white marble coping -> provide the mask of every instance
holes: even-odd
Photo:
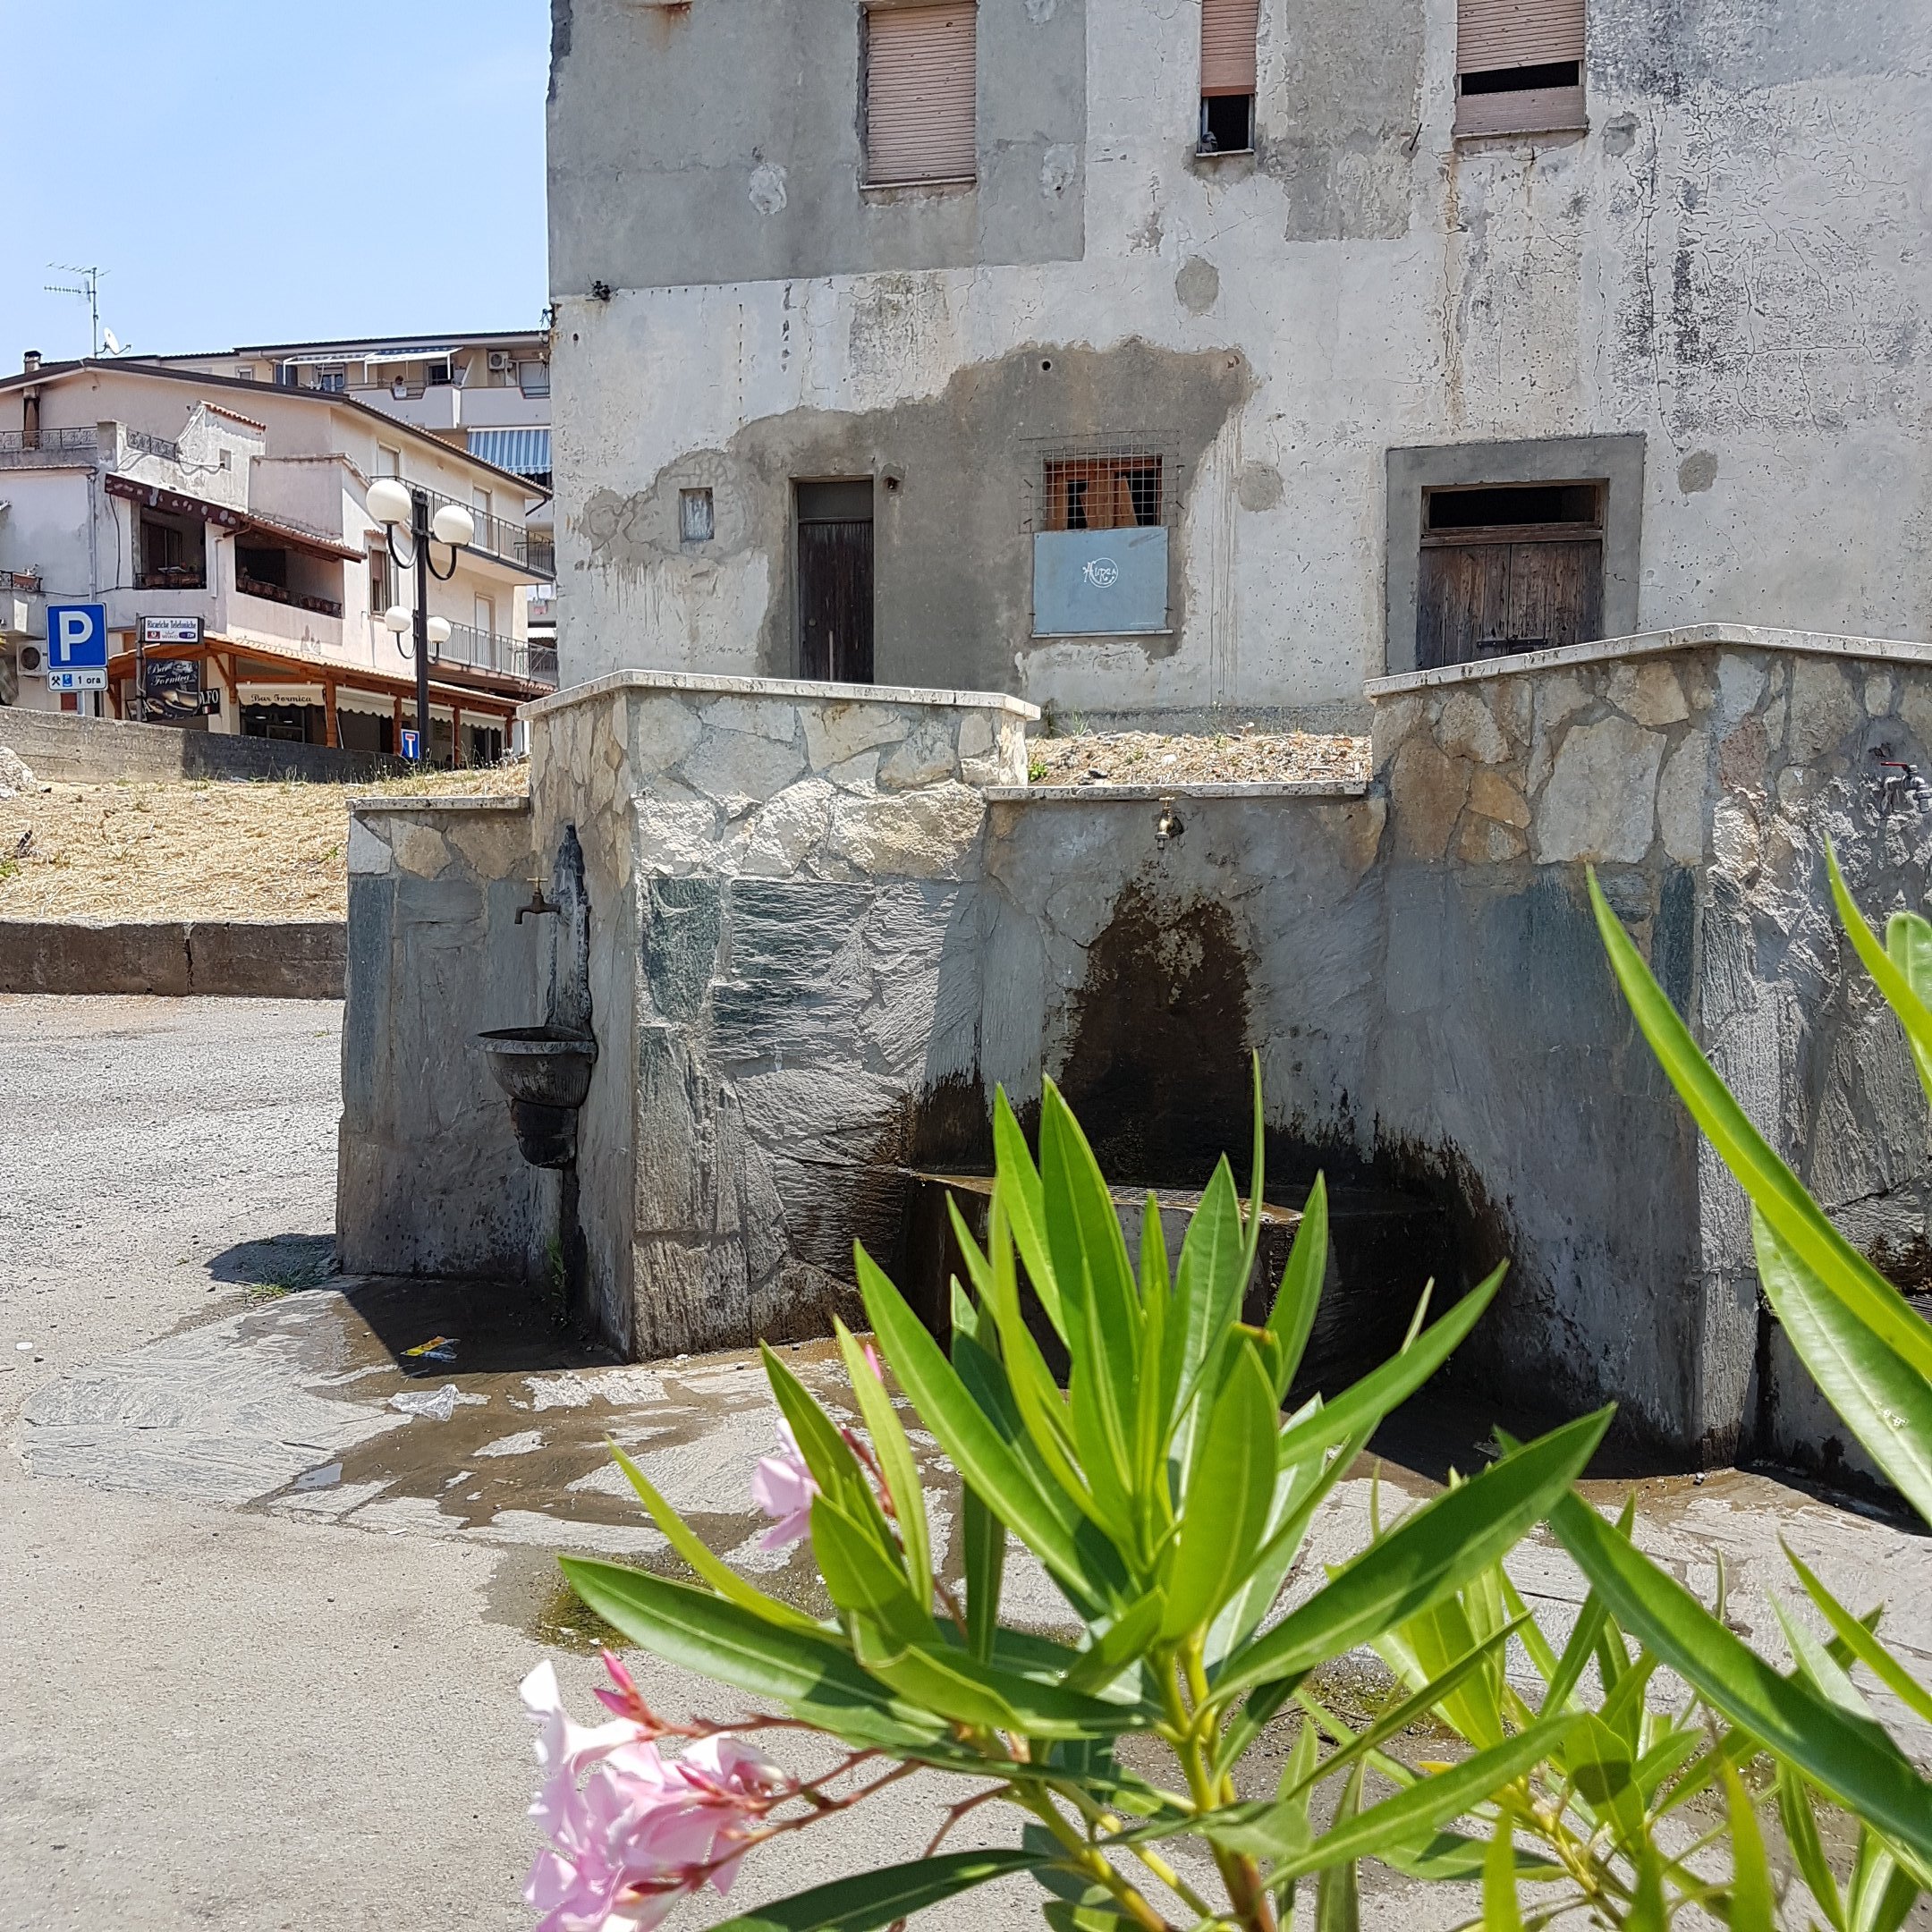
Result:
[[[1474,681],[1707,648],[1724,647],[1932,667],[1932,643],[1850,636],[1726,623],[1714,623],[1665,630],[1370,680],[1362,689],[1369,701]]]
[[[470,812],[525,814],[532,809],[529,796],[475,794],[470,795],[402,796],[377,795],[350,800],[349,810],[360,815],[385,813],[402,814],[426,811],[443,813]]]
[[[631,670],[613,673],[521,706],[518,714],[527,721],[625,690],[769,699],[795,702],[859,703],[1001,711],[1030,722],[1038,721],[1040,708],[1004,693],[953,690]]]
[[[1178,799],[1352,799],[1366,796],[1370,786],[1366,779],[1326,779],[1281,782],[1178,782],[1162,786],[1114,784],[996,786],[984,788],[982,795],[989,804],[1077,804],[1095,802],[1158,802]]]

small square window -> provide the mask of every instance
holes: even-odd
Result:
[[[679,497],[681,542],[699,543],[710,541],[715,535],[715,514],[713,491],[708,487],[682,489]]]

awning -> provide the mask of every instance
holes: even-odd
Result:
[[[292,650],[279,651],[253,640],[239,644],[211,635],[201,645],[165,648],[165,657],[212,661],[222,682],[227,683],[231,664],[235,684],[332,685],[407,701],[414,694],[413,671],[404,666],[392,673]],[[553,687],[503,674],[441,663],[432,665],[432,702],[511,716],[519,704],[552,694]],[[132,675],[136,659],[133,649],[114,652],[107,667],[111,682]]]
[[[366,550],[352,547],[318,532],[250,511],[246,517],[247,529],[269,536],[291,547],[333,561],[360,562],[368,555]]]
[[[273,537],[276,541],[332,561],[361,561],[367,551],[345,544],[337,537],[250,510],[244,510],[170,490],[118,473],[110,473],[105,480],[107,492],[167,514],[188,516],[237,532],[253,530]]]
[[[468,453],[513,473],[527,476],[549,476],[551,470],[551,431],[547,428],[477,428],[468,432]]]
[[[345,367],[352,362],[369,365],[442,360],[455,354],[459,345],[415,347],[372,352],[359,348],[276,357],[272,360],[283,367]]]

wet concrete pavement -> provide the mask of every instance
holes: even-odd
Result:
[[[607,1454],[621,1444],[716,1548],[778,1593],[822,1609],[821,1588],[803,1555],[763,1552],[749,1476],[774,1439],[775,1414],[753,1355],[622,1366],[572,1348],[530,1299],[491,1285],[326,1279],[339,1008],[296,1003],[0,1000],[0,1060],[21,1073],[0,1160],[0,1650],[16,1719],[0,1739],[0,1894],[22,1928],[138,1922],[155,1928],[528,1924],[515,1889],[530,1854],[528,1740],[513,1687],[539,1655],[558,1654],[568,1694],[588,1707],[597,1623],[560,1589],[553,1552],[592,1549],[677,1569]],[[1707,1597],[1724,1561],[1732,1619],[1761,1646],[1777,1647],[1769,1597],[1790,1599],[1778,1532],[1858,1606],[1889,1599],[1888,1633],[1932,1675],[1932,1567],[1924,1539],[1752,1473],[1644,1482],[1641,1539]],[[919,1852],[942,1804],[937,1780],[748,1864],[734,1905]],[[1292,1589],[1304,1591],[1365,1539],[1374,1471],[1365,1464],[1323,1516]],[[1511,1565],[1555,1636],[1582,1593],[1562,1553],[1537,1539]],[[1035,1893],[1013,1884],[928,1917],[936,1927],[1033,1926]],[[1468,1900],[1390,1887],[1370,1896],[1368,1924],[1453,1925]],[[1050,1584],[1022,1563],[1009,1585],[1013,1614],[1045,1629],[1063,1621]],[[667,1711],[722,1708],[725,1695],[653,1667],[648,1692]],[[920,1443],[940,1549],[949,1545],[954,1487],[929,1443]],[[843,1375],[826,1345],[785,1352],[806,1382],[836,1402]],[[1385,1468],[1384,1513],[1434,1486],[1413,1469]],[[695,1928],[724,1913],[707,1904],[672,1921]]]

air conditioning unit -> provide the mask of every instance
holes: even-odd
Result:
[[[513,359],[510,352],[504,350],[494,350],[487,352],[487,369],[493,373],[506,373],[513,368]]]

